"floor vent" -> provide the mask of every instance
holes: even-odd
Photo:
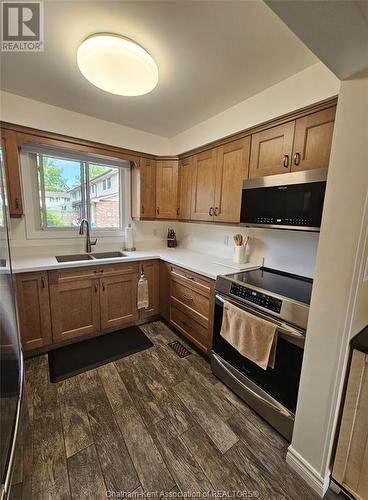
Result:
[[[175,351],[175,353],[181,358],[183,358],[191,354],[191,352],[187,349],[178,341],[174,341],[167,344]]]

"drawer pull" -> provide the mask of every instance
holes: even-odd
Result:
[[[185,294],[183,294],[183,298],[186,300],[191,301],[193,301],[193,297],[189,295]]]
[[[181,321],[181,322],[183,326],[184,327],[188,329],[189,327],[190,329],[190,325],[184,320]]]
[[[45,280],[43,276],[42,275],[41,280],[42,287],[44,290],[45,286]]]
[[[186,274],[184,274],[184,277],[187,279],[189,279],[193,281],[195,280],[195,278]]]

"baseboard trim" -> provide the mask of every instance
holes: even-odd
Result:
[[[328,489],[330,481],[330,472],[324,478],[290,445],[287,452],[286,461],[307,483],[322,499]]]

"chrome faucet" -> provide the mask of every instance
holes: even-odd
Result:
[[[97,239],[96,237],[94,241],[91,241],[90,236],[90,230],[89,223],[87,219],[82,219],[80,224],[79,233],[81,235],[86,234],[86,251],[87,253],[91,253],[92,249],[91,247],[97,243]],[[84,228],[86,228],[86,231],[84,231]]]

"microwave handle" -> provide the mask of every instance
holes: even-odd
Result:
[[[237,307],[242,308],[246,311],[270,322],[276,324],[281,331],[288,336],[293,337],[299,339],[304,339],[304,335],[296,329],[292,328],[292,327],[276,320],[270,318],[266,315],[258,311],[252,310],[244,304],[240,305],[240,304],[235,303],[231,300],[225,299]],[[215,298],[223,304],[225,301],[220,295],[216,294]]]

